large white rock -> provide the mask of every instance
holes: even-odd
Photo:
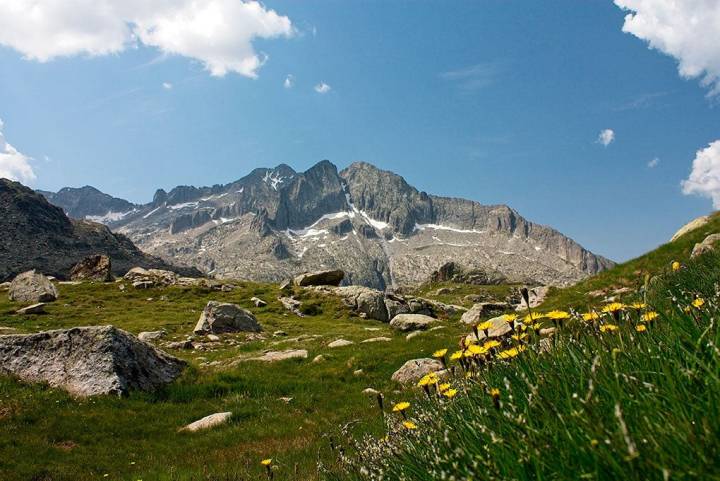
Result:
[[[18,302],[32,303],[51,302],[57,299],[58,295],[58,291],[46,276],[33,270],[18,275],[12,282],[9,289],[9,299]]]
[[[391,380],[404,384],[417,381],[427,374],[433,372],[440,372],[444,370],[443,364],[437,360],[429,358],[421,358],[407,361],[402,367],[393,373]]]
[[[170,382],[179,376],[186,362],[169,355],[138,339],[129,333],[111,326],[79,327],[64,330],[57,330],[25,335],[0,335],[0,373],[12,375],[26,382],[45,382],[54,387],[62,388],[77,396],[88,396],[104,394],[124,394],[133,389],[150,391]]]
[[[676,240],[685,234],[703,226],[709,222],[710,218],[709,216],[701,216],[689,222],[683,226],[674,234],[670,240],[671,243]]]
[[[233,332],[261,332],[262,328],[253,314],[249,311],[235,304],[209,301],[202,313],[194,330],[194,334],[213,334]]]
[[[482,302],[473,304],[473,307],[462,315],[461,320],[464,324],[473,325],[478,323],[490,313],[498,313],[510,308],[509,304],[502,302]]]
[[[225,423],[232,417],[232,412],[220,412],[207,416],[189,424],[181,430],[193,432],[209,429]]]
[[[308,356],[308,351],[303,349],[292,350],[278,351],[272,351],[266,352],[263,356],[250,358],[245,360],[252,361],[256,361],[273,362],[286,360],[291,359],[306,359]]]
[[[691,259],[707,252],[715,250],[715,244],[720,242],[720,233],[709,234],[702,242],[696,244],[693,249],[691,255]]]
[[[433,324],[438,322],[437,320],[431,317],[419,314],[397,314],[390,322],[390,327],[397,330],[404,332],[421,330],[425,330],[432,326]]]

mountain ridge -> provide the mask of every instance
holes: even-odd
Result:
[[[431,195],[412,186],[400,175],[365,162],[355,162],[341,171],[328,160],[322,160],[302,173],[285,164],[272,168],[256,168],[247,175],[229,183],[202,187],[178,186],[167,192],[158,188],[150,204],[136,205],[124,212],[105,212],[105,221],[108,226],[128,236],[141,248],[164,259],[189,263],[216,275],[263,281],[276,281],[303,271],[327,268],[342,268],[348,272],[348,281],[380,288],[410,285],[422,282],[444,262],[455,261],[470,267],[498,271],[515,281],[565,285],[612,266],[613,262],[592,253],[551,227],[530,222],[506,204],[486,205],[466,199]]]

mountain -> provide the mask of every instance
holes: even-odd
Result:
[[[50,203],[61,208],[71,217],[77,219],[86,219],[97,222],[108,222],[118,220],[137,207],[128,201],[110,196],[91,186],[86,186],[79,188],[65,187],[56,193],[38,190]]]
[[[32,269],[63,279],[67,277],[71,268],[86,256],[99,253],[109,255],[114,273],[121,275],[134,266],[151,267],[174,270],[187,275],[200,274],[195,268],[178,269],[159,258],[143,253],[125,235],[112,233],[105,225],[83,220],[70,220],[60,208],[52,205],[41,195],[19,183],[0,178],[0,210],[3,214],[0,218],[0,280],[9,280],[19,273]]]
[[[500,274],[511,281],[566,285],[613,266],[612,262],[588,251],[553,229],[529,222],[509,207],[502,205],[486,206],[473,201],[429,195],[412,187],[400,176],[366,163],[354,163],[340,173],[331,162],[324,160],[304,172],[297,172],[287,165],[253,170],[249,175],[229,184],[209,187],[178,186],[169,192],[157,190],[151,203],[134,207],[116,218],[104,220],[111,228],[126,235],[145,251],[169,260],[195,266],[217,276],[262,281],[277,281],[301,272],[340,267],[348,273],[348,282],[382,288],[414,285],[426,281],[442,264],[453,261],[464,267]]]

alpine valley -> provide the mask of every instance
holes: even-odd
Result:
[[[440,267],[450,262],[476,274],[484,284],[510,282],[564,286],[614,266],[613,262],[592,253],[554,229],[528,221],[506,205],[482,205],[470,200],[435,196],[417,190],[398,175],[366,163],[354,163],[342,171],[325,159],[302,173],[286,165],[256,169],[248,175],[229,184],[206,187],[178,186],[169,191],[157,190],[151,203],[138,205],[109,196],[92,187],[65,188],[56,193],[40,192],[53,204],[64,209],[69,216],[106,224],[111,230],[129,237],[141,250],[173,264],[195,267],[214,277],[268,282],[286,279],[303,272],[337,268],[346,271],[345,283],[384,289],[416,285],[428,280]]]

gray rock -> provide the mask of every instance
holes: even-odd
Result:
[[[12,282],[9,291],[9,299],[17,302],[32,303],[51,302],[56,300],[58,296],[58,292],[55,286],[49,281],[47,277],[33,270],[18,275]]]
[[[328,346],[330,348],[336,348],[349,346],[354,344],[354,342],[347,340],[343,339],[339,339],[329,343]]]
[[[220,337],[214,334],[208,334],[207,336],[207,340],[211,342],[218,342],[222,339]]]
[[[155,269],[145,269],[141,267],[134,267],[125,274],[124,279],[132,283],[136,287],[143,286],[143,288],[148,285],[154,287],[169,286],[177,283],[179,276],[175,273],[167,270]]]
[[[296,315],[300,317],[304,317],[304,314],[300,310],[302,303],[292,297],[281,297],[277,299],[280,301],[284,308],[290,311]]]
[[[70,272],[70,277],[72,281],[87,280],[102,282],[109,282],[113,280],[111,264],[111,260],[107,255],[97,254],[86,257],[73,267]]]
[[[41,314],[45,312],[45,303],[37,303],[32,305],[22,308],[16,311],[16,314],[22,315],[26,315]]]
[[[702,254],[715,250],[715,244],[720,242],[720,234],[718,233],[707,235],[702,242],[695,244],[691,254],[691,258],[694,258]]]
[[[224,424],[229,421],[232,416],[232,412],[221,412],[219,413],[215,413],[200,419],[187,425],[180,430],[194,432],[209,429]]]
[[[512,330],[508,322],[504,320],[504,316],[499,316],[488,321],[492,323],[492,327],[488,331],[487,337],[483,330],[478,331],[478,337],[476,337],[474,333],[469,334],[466,338],[469,341],[479,341],[486,338],[495,338],[504,336],[510,333]]]
[[[267,306],[267,302],[257,297],[252,297],[251,300],[256,307],[263,307]]]
[[[510,308],[510,305],[506,303],[500,303],[482,302],[480,303],[474,304],[472,308],[463,314],[461,318],[461,322],[468,325],[473,325],[478,323],[490,314],[497,314]]]
[[[443,364],[437,360],[429,358],[421,358],[407,361],[401,368],[394,372],[391,378],[392,380],[403,384],[416,382],[428,373],[435,372],[441,373],[444,369]]]
[[[301,274],[294,278],[294,284],[298,286],[320,286],[324,285],[335,286],[339,286],[345,275],[344,271],[340,270],[329,270],[327,271],[319,271]]]
[[[254,315],[250,312],[237,305],[228,303],[222,303],[214,301],[209,301],[202,313],[194,330],[194,334],[213,334],[233,332],[261,332],[262,329]]]
[[[9,290],[10,286],[11,286],[11,282],[4,282],[0,283],[0,290],[6,291]]]
[[[312,361],[314,363],[320,363],[325,361],[326,360],[325,356],[321,355],[317,355]]]
[[[291,359],[306,359],[308,356],[308,351],[303,349],[291,350],[277,351],[272,351],[266,352],[263,356],[257,357],[253,357],[245,360],[252,361],[275,362]]]
[[[670,240],[670,242],[674,242],[676,240],[680,237],[687,233],[697,229],[703,226],[709,222],[710,218],[709,216],[701,216],[689,222],[683,226],[674,234]]]
[[[37,334],[0,336],[0,372],[15,376],[26,382],[45,382],[54,387],[62,388],[76,396],[89,396],[105,394],[124,394],[132,390],[143,390],[150,391],[171,382],[178,377],[185,366],[185,362],[156,349],[150,345],[139,340],[131,334],[111,326],[83,327],[43,332]]]
[[[322,288],[321,291],[332,293],[341,297],[346,305],[366,318],[386,322],[388,319],[388,315],[384,300],[384,295],[381,291],[361,286],[345,286],[334,288]]]
[[[166,331],[162,330],[156,331],[146,331],[138,333],[138,339],[145,342],[156,341],[161,339],[166,336]]]
[[[549,286],[540,286],[534,288],[528,289],[530,305],[531,308],[535,308],[541,305],[544,301],[549,291]],[[523,299],[520,304],[516,306],[516,311],[523,311],[527,310],[527,306]]]
[[[286,332],[282,330],[278,330],[273,333],[274,338],[275,337],[285,337],[288,335],[287,332]]]
[[[405,332],[421,330],[425,330],[432,326],[437,320],[428,316],[417,314],[400,314],[395,316],[390,323],[390,327],[401,332]]]
[[[190,350],[195,348],[194,343],[190,340],[184,340],[186,341],[181,341],[169,342],[163,345],[170,349],[175,349]]]
[[[385,342],[391,342],[392,340],[391,338],[387,337],[375,337],[373,338],[369,338],[362,341],[360,342],[362,343],[366,343]]]

